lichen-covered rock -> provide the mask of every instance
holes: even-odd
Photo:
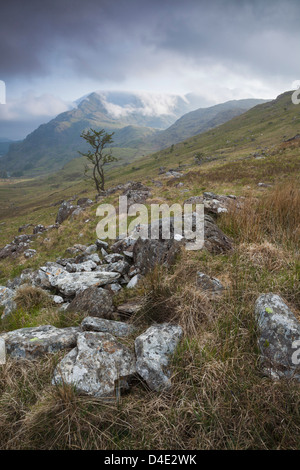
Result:
[[[300,381],[300,366],[297,357],[297,351],[300,347],[300,324],[292,312],[279,295],[270,293],[260,295],[255,304],[255,312],[260,336],[258,340],[259,347],[261,352],[263,369],[266,374],[275,379],[282,378],[294,378]],[[298,341],[298,345],[293,343]]]
[[[105,285],[116,280],[120,277],[120,274],[115,272],[84,272],[70,273],[61,267],[51,266],[53,267],[41,267],[39,271],[42,279],[43,286],[55,287],[61,293],[65,296],[71,297],[78,293],[83,291],[90,287],[97,287]]]
[[[137,360],[136,365],[136,369],[138,373],[146,382],[151,389],[157,391],[170,388],[171,384],[170,378],[171,374],[170,367],[170,357],[174,352],[183,334],[181,327],[176,325],[172,325],[168,323],[153,325],[135,340],[135,348]]]
[[[3,312],[1,318],[3,318],[9,314],[14,310],[16,309],[16,303],[14,302],[15,292],[14,290],[4,286],[0,286],[0,306],[4,307],[4,311]]]
[[[24,328],[1,334],[0,337],[5,340],[7,354],[14,358],[35,359],[47,353],[53,353],[65,349],[73,348],[76,344],[77,335],[80,329],[76,327],[64,328],[59,329],[51,325],[38,326],[40,327]]]
[[[73,311],[85,313],[88,317],[89,316],[104,318],[110,318],[113,311],[113,307],[112,296],[106,289],[95,287],[91,287],[78,293],[72,301],[67,308],[68,311]]]
[[[120,343],[109,333],[93,332],[83,332],[78,335],[77,346],[64,357],[55,370],[52,383],[55,384],[65,383],[74,385],[79,393],[88,394],[97,397],[111,397],[119,393],[119,389],[128,387],[127,381],[135,372],[135,358],[132,352]]]
[[[135,244],[133,250],[134,265],[138,268],[141,274],[145,274],[152,270],[156,264],[165,265],[163,266],[170,267],[174,262],[176,257],[180,251],[182,247],[182,242],[173,239],[167,240],[153,240],[149,239],[139,238]]]
[[[114,336],[121,337],[125,337],[133,333],[135,329],[134,326],[124,322],[109,320],[101,318],[91,317],[87,317],[82,321],[81,326],[82,330],[86,331],[105,332],[112,334]]]

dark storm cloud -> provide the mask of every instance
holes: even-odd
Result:
[[[174,61],[188,61],[196,66],[206,66],[217,64],[245,73],[249,70],[265,77],[274,74],[285,76],[290,74],[297,78],[299,73],[298,48],[300,41],[300,4],[299,0],[269,1],[217,0],[211,2],[198,0],[154,0],[150,1],[136,0],[58,0],[10,0],[1,6],[0,31],[0,42],[1,78],[7,80],[13,77],[45,76],[49,74],[70,73],[105,80],[123,81],[131,74],[141,74],[148,70],[152,73],[165,67],[171,67]]]

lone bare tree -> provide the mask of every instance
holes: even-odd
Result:
[[[105,179],[104,170],[104,166],[108,163],[119,160],[113,156],[111,150],[106,152],[105,148],[114,141],[113,140],[112,137],[114,133],[106,133],[104,129],[97,131],[91,128],[90,129],[81,133],[81,137],[87,141],[91,145],[92,149],[84,153],[82,152],[78,152],[83,156],[85,156],[92,165],[92,176],[91,178],[95,183],[98,194],[102,191],[104,191]],[[88,173],[90,169],[90,165],[86,163],[85,170],[85,176],[88,177]]]

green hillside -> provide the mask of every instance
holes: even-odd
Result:
[[[244,100],[232,101],[186,114],[165,131],[159,131],[159,129],[166,128],[178,118],[179,113],[193,106],[190,102],[189,107],[182,98],[177,97],[177,105],[167,114],[156,114],[155,102],[152,111],[147,106],[138,96],[132,96],[125,93],[112,94],[113,102],[108,103],[103,96],[95,92],[78,102],[78,107],[59,115],[30,134],[22,141],[11,145],[7,154],[0,160],[0,169],[7,171],[12,176],[33,176],[55,172],[68,162],[78,157],[78,151],[86,152],[86,143],[80,137],[82,130],[90,128],[103,128],[108,132],[114,132],[113,141],[113,146],[121,149],[128,149],[127,156],[123,150],[122,164],[131,161],[136,158],[172,144],[216,126],[247,110],[262,100]],[[197,102],[195,98],[195,107]]]

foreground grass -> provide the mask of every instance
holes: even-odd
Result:
[[[65,385],[56,387],[51,385],[51,377],[60,355],[46,357],[42,361],[26,362],[9,360],[0,370],[0,440],[2,449],[298,449],[300,445],[300,389],[298,384],[290,380],[272,381],[260,373],[256,325],[254,319],[254,303],[260,293],[271,292],[280,294],[299,319],[300,311],[299,200],[299,187],[293,180],[266,193],[266,197],[250,199],[245,211],[233,210],[220,218],[218,223],[234,239],[235,249],[231,254],[214,256],[204,252],[183,252],[175,267],[169,273],[159,268],[148,275],[143,283],[132,295],[145,298],[144,310],[130,320],[143,330],[152,322],[170,321],[180,324],[184,330],[184,337],[173,359],[172,390],[162,393],[152,393],[138,378],[133,382],[130,392],[124,394],[119,402],[108,402],[90,397],[79,396],[73,388]],[[211,298],[195,287],[197,270],[216,277],[226,286],[225,294],[219,298]],[[38,312],[40,322],[44,314],[44,322],[53,320],[53,314]]]

